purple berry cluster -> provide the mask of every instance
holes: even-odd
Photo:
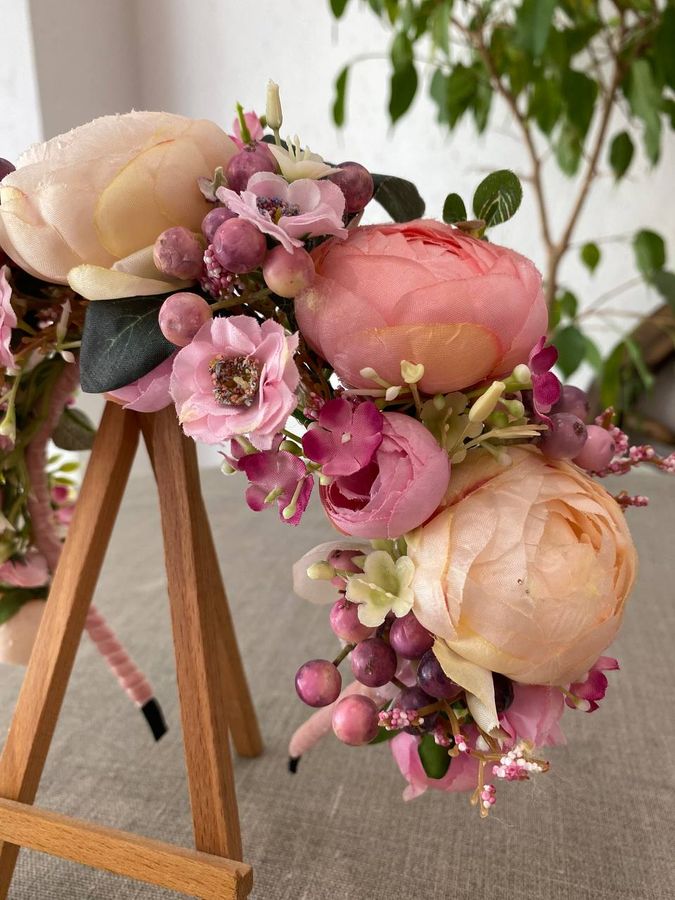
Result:
[[[597,424],[586,424],[589,414],[590,405],[586,393],[573,385],[562,385],[559,401],[551,409],[549,429],[541,437],[539,446],[543,454],[554,459],[570,459],[576,464],[590,472],[601,472],[609,465],[616,451],[615,441],[610,431]]]

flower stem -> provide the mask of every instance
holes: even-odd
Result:
[[[337,656],[334,659],[332,664],[339,668],[340,663],[344,660],[355,647],[356,645],[355,643],[351,643],[345,645]]]

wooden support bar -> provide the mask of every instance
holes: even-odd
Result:
[[[12,845],[19,845],[68,860],[208,900],[242,900],[249,895],[252,885],[252,871],[250,866],[234,861],[82,821],[12,801],[0,799],[0,838]]]

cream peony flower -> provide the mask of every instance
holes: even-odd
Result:
[[[466,664],[501,673],[521,683],[565,685],[581,679],[616,635],[636,571],[636,552],[621,509],[603,488],[570,463],[547,459],[534,447],[510,449],[511,465],[505,468],[486,453],[477,451],[453,471],[445,508],[426,525],[406,536],[408,553],[414,564],[415,615],[438,639],[434,651],[450,677],[467,677],[456,670]]]
[[[231,139],[213,123],[160,112],[132,112],[124,115],[106,116],[29,149],[18,159],[17,170],[6,176],[0,186],[0,245],[17,263],[40,279],[69,284],[90,300],[158,293],[180,286],[159,273],[152,264],[152,246],[157,236],[170,226],[181,225],[196,231],[210,206],[199,190],[197,179],[226,164],[237,149]]]

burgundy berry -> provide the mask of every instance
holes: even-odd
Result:
[[[378,687],[387,684],[395,676],[397,665],[396,654],[390,645],[380,638],[374,637],[365,640],[358,644],[351,653],[350,660],[353,673],[356,679],[363,684],[372,687]]]
[[[403,617],[396,619],[391,626],[389,637],[390,644],[400,656],[407,659],[416,659],[420,657],[432,647],[434,639],[430,632],[423,627],[412,611]]]
[[[340,694],[342,683],[341,675],[336,666],[328,660],[317,659],[306,662],[298,671],[295,678],[296,692],[303,702],[312,707],[324,707],[334,702]]]
[[[245,190],[251,176],[259,172],[270,172],[275,173],[279,171],[277,162],[264,142],[256,142],[246,145],[230,159],[226,169],[226,175],[229,188],[237,192]]]
[[[424,655],[420,661],[417,672],[418,685],[428,694],[437,699],[453,700],[461,694],[463,689],[445,674],[433,651],[429,650]]]

